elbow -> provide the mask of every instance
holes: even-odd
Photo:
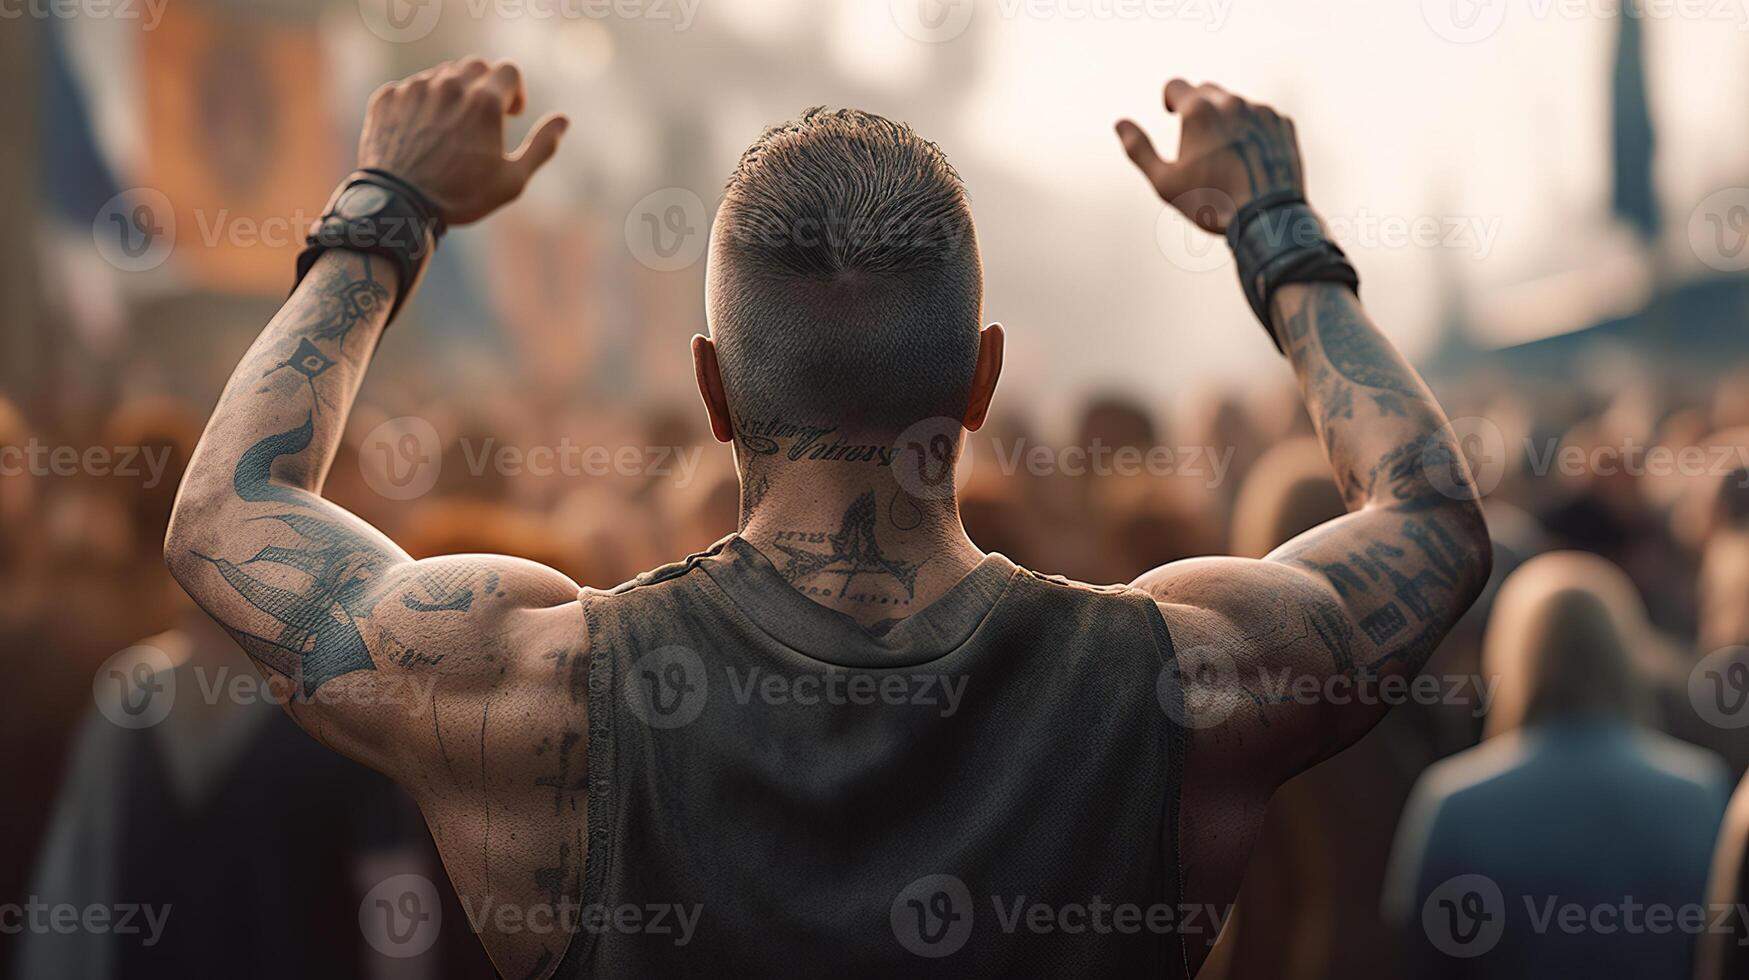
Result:
[[[1454,501],[1442,511],[1441,525],[1449,529],[1448,535],[1455,552],[1451,560],[1457,571],[1457,588],[1462,601],[1457,615],[1461,616],[1481,595],[1492,574],[1494,556],[1492,542],[1481,503],[1478,497]]]
[[[184,579],[190,556],[200,552],[205,543],[212,538],[211,528],[218,515],[219,502],[214,495],[202,492],[195,481],[184,481],[173,506],[162,547],[164,562],[171,575],[186,587]]]

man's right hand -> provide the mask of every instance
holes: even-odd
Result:
[[[1165,109],[1181,116],[1183,123],[1178,159],[1162,160],[1144,131],[1133,120],[1121,119],[1115,127],[1129,157],[1148,179],[1160,197],[1210,233],[1223,233],[1238,209],[1255,198],[1279,190],[1303,191],[1302,166],[1293,122],[1266,105],[1249,102],[1212,84],[1196,86],[1175,78],[1164,87]]]
[[[549,113],[536,123],[519,149],[507,156],[504,151],[504,118],[522,113],[527,98],[519,70],[507,60],[491,65],[475,56],[438,65],[379,88],[370,100],[360,141],[358,166],[384,169],[414,186],[436,205],[449,226],[474,222],[517,197],[535,170],[552,157],[569,121],[560,113]]]

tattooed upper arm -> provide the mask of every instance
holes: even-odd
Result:
[[[325,255],[237,368],[185,477],[166,542],[166,562],[184,587],[267,673],[274,693],[300,723],[345,753],[391,773],[402,773],[436,749],[434,737],[408,730],[424,705],[443,697],[467,699],[516,682],[545,649],[543,630],[581,630],[580,612],[565,612],[577,589],[564,575],[533,563],[499,556],[463,556],[414,561],[388,538],[319,494],[369,355],[379,338],[393,284],[369,257],[336,252]]]

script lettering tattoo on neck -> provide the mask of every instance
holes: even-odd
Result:
[[[833,436],[838,427],[811,425],[775,417],[761,418],[742,416],[737,418],[736,433],[742,444],[754,455],[766,457],[781,456],[790,461],[866,462],[889,467],[897,456],[897,450],[889,445],[847,442]]]
[[[857,498],[846,511],[837,533],[794,531],[779,532],[773,545],[788,557],[779,573],[805,594],[875,603],[908,603],[915,596],[915,582],[923,562],[908,562],[886,556],[875,539],[878,509],[875,495],[871,490]],[[896,600],[890,592],[877,591],[852,593],[851,586],[860,579],[879,586],[903,588],[904,600]],[[813,582],[838,578],[836,590]]]

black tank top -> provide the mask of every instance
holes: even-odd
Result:
[[[1133,589],[1092,587],[1030,572],[993,553],[929,607],[873,632],[799,594],[755,547],[733,535],[707,551],[608,591],[582,590],[591,643],[588,849],[580,921],[556,977],[569,978],[864,976],[1185,976],[1176,834],[1184,739],[1160,693],[1174,650],[1154,600]]]

